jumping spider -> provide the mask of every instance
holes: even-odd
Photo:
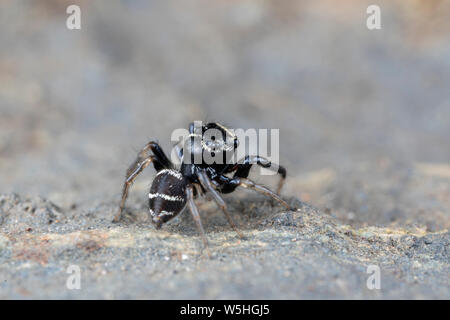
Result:
[[[277,165],[277,173],[281,176],[276,193],[265,187],[257,184],[247,178],[253,163],[265,168],[273,169],[271,162],[260,156],[246,156],[243,160],[236,163],[217,163],[207,164],[201,161],[199,165],[193,161],[186,161],[185,157],[187,153],[177,145],[177,152],[181,165],[178,170],[165,154],[161,147],[156,142],[151,141],[139,152],[136,159],[126,172],[126,179],[123,186],[122,197],[119,210],[114,219],[114,223],[120,220],[128,193],[130,187],[136,178],[151,162],[157,173],[152,183],[149,194],[149,212],[153,223],[158,230],[161,225],[179,214],[187,204],[199,230],[205,247],[209,254],[208,243],[194,199],[200,194],[209,192],[217,204],[221,208],[234,231],[243,239],[243,235],[237,228],[228,211],[225,203],[220,194],[232,193],[238,186],[251,189],[271,197],[290,210],[292,208],[278,196],[283,185],[286,175],[286,168]],[[235,151],[239,143],[237,136],[230,130],[218,123],[209,123],[200,127],[191,123],[189,127],[188,146],[191,160],[207,151],[212,155],[219,151]],[[223,137],[212,137],[212,139],[205,140],[204,134],[207,129],[216,129]],[[233,177],[225,176],[230,173],[234,173]]]

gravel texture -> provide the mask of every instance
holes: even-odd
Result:
[[[212,253],[211,259],[206,253],[189,214],[182,215],[161,231],[149,227],[142,216],[130,214],[117,226],[109,221],[116,207],[102,203],[92,209],[61,212],[51,203],[40,198],[23,199],[15,195],[1,195],[2,211],[10,212],[2,225],[0,271],[3,276],[1,298],[134,298],[174,299],[199,298],[217,299],[370,298],[448,298],[449,277],[449,231],[429,232],[416,228],[382,228],[376,227],[356,228],[338,223],[334,218],[296,200],[290,202],[298,207],[298,211],[286,212],[269,201],[253,196],[229,199],[230,208],[246,238],[242,240],[231,230],[225,219],[209,201],[200,201]],[[81,267],[81,290],[66,289],[67,269],[71,264]],[[381,271],[381,290],[369,290],[366,285],[368,265],[378,265]]]

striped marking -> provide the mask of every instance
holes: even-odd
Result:
[[[181,174],[177,171],[169,169],[164,169],[160,171],[155,175],[158,176],[161,174],[166,174],[166,173],[171,175],[175,177],[180,180],[184,179],[183,178]]]
[[[174,212],[162,211],[158,214],[158,216],[165,215],[174,215]],[[156,216],[156,215],[152,209],[149,209],[149,211],[152,216]]]
[[[234,147],[226,144],[225,142],[218,143],[213,147],[208,146],[205,142],[204,140],[201,141],[202,147],[202,148],[209,152],[214,152],[214,151],[218,152],[225,151],[230,151],[234,149]]]
[[[202,134],[200,134],[192,133],[187,136],[188,137],[198,137],[202,138]]]
[[[151,199],[159,197],[165,200],[170,201],[178,201],[183,202],[184,200],[184,198],[179,196],[172,196],[160,193],[149,193],[149,199]]]
[[[224,130],[224,131],[232,137],[235,138],[236,136],[236,135],[232,133],[229,129],[222,125],[218,123],[215,124]]]

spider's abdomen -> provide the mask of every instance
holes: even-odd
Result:
[[[177,170],[165,169],[158,172],[153,181],[149,194],[149,211],[152,221],[158,229],[165,222],[176,216],[184,207],[186,203],[186,189],[187,181]]]

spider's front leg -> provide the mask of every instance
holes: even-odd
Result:
[[[257,184],[249,179],[243,178],[239,178],[238,181],[238,185],[243,187],[248,188],[271,197],[287,208],[289,210],[295,209],[291,207],[280,197],[280,196],[268,188],[264,186]]]
[[[280,179],[277,186],[276,193],[279,195],[284,184],[286,177],[286,170],[283,166],[273,163],[269,160],[263,157],[259,156],[246,156],[243,161],[239,161],[237,165],[234,166],[238,168],[237,169],[233,178],[247,178],[253,165],[257,164],[262,167],[274,171],[280,175]],[[224,186],[222,190],[223,193],[230,193],[234,191],[239,184],[229,183]]]
[[[220,178],[224,184],[224,188],[227,190],[231,189],[233,190],[240,186],[246,188],[251,189],[258,192],[271,197],[289,210],[297,210],[291,207],[277,194],[268,188],[262,185],[256,183],[249,179],[241,177],[237,177],[229,178],[223,175]]]
[[[248,170],[250,169],[251,165],[256,164],[264,168],[275,171],[280,175],[280,179],[277,188],[276,193],[279,195],[284,184],[286,177],[286,170],[283,166],[276,164],[273,163],[269,160],[263,157],[259,156],[246,156],[242,167],[245,170],[248,166]],[[245,176],[241,175],[240,176],[238,172],[237,176],[240,177],[247,178],[248,174]]]
[[[201,220],[200,215],[198,211],[198,209],[194,201],[194,196],[193,187],[194,186],[190,185],[186,188],[186,193],[187,203],[195,222],[202,238],[203,242],[208,254],[208,256],[211,256],[211,253],[209,249],[209,246]]]
[[[198,173],[198,177],[201,184],[205,190],[209,191],[215,201],[219,207],[220,208],[221,208],[225,215],[229,223],[233,229],[238,235],[242,240],[244,237],[243,235],[238,229],[230,214],[224,201],[217,191],[214,188],[210,179],[206,173],[205,171],[201,171]]]
[[[117,222],[120,220],[125,204],[128,194],[129,189],[138,175],[151,163],[153,163],[154,167],[157,171],[167,168],[172,168],[172,165],[170,161],[164,153],[160,146],[155,142],[151,141],[138,153],[136,160],[129,167],[126,172],[126,177],[125,181],[123,185],[121,202],[118,213],[114,216],[113,222]]]

